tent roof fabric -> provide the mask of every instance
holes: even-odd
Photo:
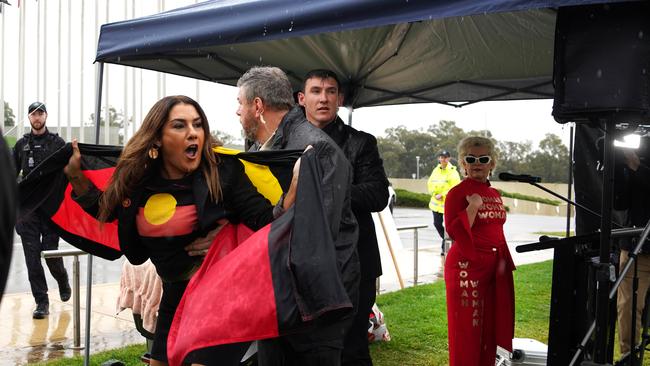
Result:
[[[339,75],[346,94],[345,105],[355,108],[379,105],[434,102],[458,106],[485,100],[553,98],[552,73],[556,7],[604,2],[586,1],[463,0],[459,1],[409,0],[335,0],[329,1],[311,0],[299,2],[292,0],[223,0],[206,2],[141,18],[102,25],[96,61],[125,65],[233,85],[246,70],[255,65],[275,65],[286,71],[297,90],[301,87],[301,78],[307,71],[317,68],[331,69]]]

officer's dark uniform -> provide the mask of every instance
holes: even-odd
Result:
[[[37,305],[37,311],[44,308],[45,312],[41,315],[47,315],[49,302],[47,291],[48,290],[44,272],[41,262],[41,251],[57,249],[59,237],[54,231],[33,212],[19,212],[16,228],[17,233],[21,236],[31,289]],[[25,177],[46,158],[56,151],[65,144],[64,140],[57,135],[46,130],[45,134],[35,135],[31,132],[23,136],[14,146],[13,153],[18,179]],[[46,263],[52,275],[56,280],[59,286],[59,290],[62,300],[67,301],[70,296],[70,288],[67,275],[62,258],[47,258]],[[41,317],[35,312],[34,317]]]

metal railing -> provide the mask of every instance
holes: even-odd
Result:
[[[80,273],[79,256],[88,254],[80,249],[63,249],[61,250],[46,250],[41,252],[42,258],[55,258],[73,256],[72,294],[73,304],[73,345],[72,349],[82,349],[85,347],[81,345],[80,338],[80,279],[79,281]]]
[[[414,286],[416,286],[418,282],[418,259],[419,243],[419,239],[418,230],[429,227],[425,224],[421,224],[419,225],[415,225],[403,226],[397,227],[397,231],[412,230],[414,231],[414,247],[413,245],[414,253]]]

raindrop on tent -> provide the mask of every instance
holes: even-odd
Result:
[[[644,35],[644,33],[642,30],[638,32],[638,37],[639,39],[643,39]]]
[[[600,79],[601,77],[602,79],[602,70],[600,69],[598,69],[596,73],[596,77]]]
[[[294,24],[294,23],[292,20],[289,28],[289,32],[291,32],[293,28]]]
[[[191,43],[192,42],[191,38],[188,38],[187,41],[187,43]]]

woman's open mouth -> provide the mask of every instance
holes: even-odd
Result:
[[[190,159],[195,159],[198,155],[198,145],[196,144],[191,144],[193,145],[189,145],[185,150],[185,155]]]

